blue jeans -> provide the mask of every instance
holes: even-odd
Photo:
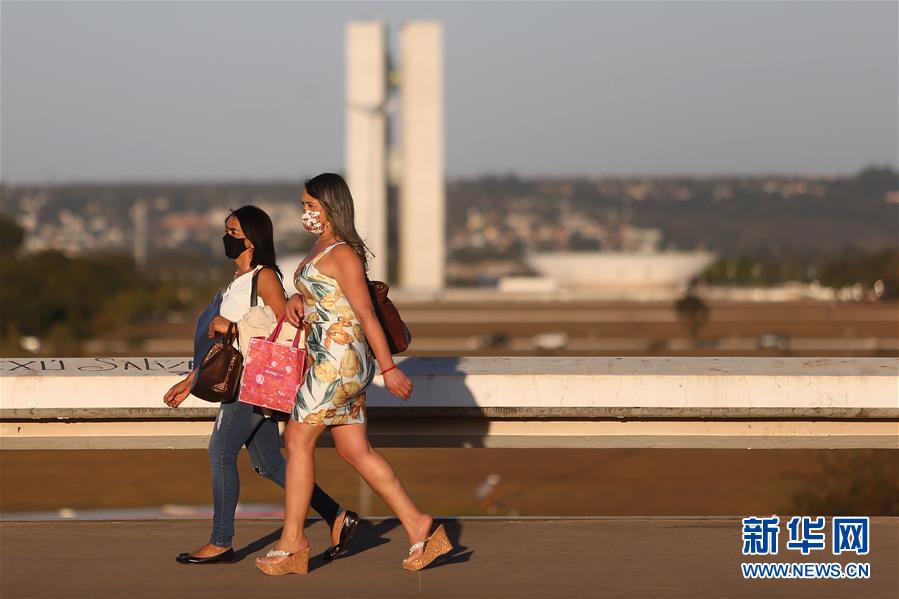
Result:
[[[234,530],[235,512],[239,497],[240,487],[237,465],[237,457],[242,446],[247,446],[255,472],[284,488],[285,484],[286,462],[280,450],[280,437],[277,422],[263,416],[259,409],[249,404],[234,401],[221,404],[209,445],[209,453],[212,481],[214,511],[211,543],[220,547],[231,547]],[[311,500],[311,506],[331,527],[341,511],[341,507],[315,484]]]

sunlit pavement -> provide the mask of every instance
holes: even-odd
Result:
[[[205,598],[302,597],[349,598],[456,597],[629,597],[864,598],[893,599],[899,595],[899,518],[871,518],[871,551],[868,556],[832,555],[829,547],[805,557],[784,547],[786,535],[782,534],[778,556],[743,557],[740,517],[684,518],[659,518],[518,519],[514,520],[466,519],[444,521],[456,550],[419,573],[406,572],[399,567],[408,543],[396,520],[375,520],[361,524],[348,556],[329,564],[313,557],[308,576],[266,577],[255,568],[252,560],[277,538],[279,522],[275,520],[239,520],[235,541],[239,562],[225,565],[182,566],[173,557],[203,544],[208,538],[209,522],[196,520],[0,522],[0,594],[4,598]],[[740,562],[869,562],[872,576],[867,580],[743,580]],[[319,521],[308,527],[314,555],[328,545],[326,527]]]

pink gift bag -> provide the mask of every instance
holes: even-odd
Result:
[[[283,316],[268,338],[254,337],[250,339],[239,392],[239,401],[281,412],[292,413],[298,388],[302,383],[306,365],[305,348],[298,348],[302,330],[298,330],[291,346],[275,343],[284,321]]]

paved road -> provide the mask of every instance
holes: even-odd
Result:
[[[859,598],[894,599],[899,596],[899,518],[872,518],[871,554],[862,558],[830,555],[829,549],[807,558],[785,548],[782,533],[780,554],[764,561],[868,561],[871,565],[870,580],[780,581],[743,580],[740,572],[741,530],[739,518],[599,518],[579,520],[449,520],[446,525],[458,548],[450,557],[419,573],[404,572],[399,565],[406,543],[395,520],[364,522],[354,543],[356,553],[329,565],[313,559],[309,576],[265,577],[255,569],[252,558],[276,538],[277,521],[239,521],[236,545],[244,559],[233,565],[181,566],[174,561],[174,554],[200,544],[208,532],[208,523],[200,521],[55,522],[5,522],[0,525],[0,594],[4,598],[102,598],[107,599],[304,597],[347,598],[461,597],[470,598],[647,598],[651,597],[702,598]],[[314,547],[323,548],[327,544],[326,528],[318,521],[308,529]]]

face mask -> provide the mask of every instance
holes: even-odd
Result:
[[[227,257],[232,260],[237,258],[247,249],[245,245],[245,240],[234,237],[229,234],[225,234],[223,237],[224,250]]]
[[[324,226],[319,219],[321,214],[321,211],[310,211],[304,210],[301,217],[302,224],[305,230],[314,234],[321,234],[324,230]]]

